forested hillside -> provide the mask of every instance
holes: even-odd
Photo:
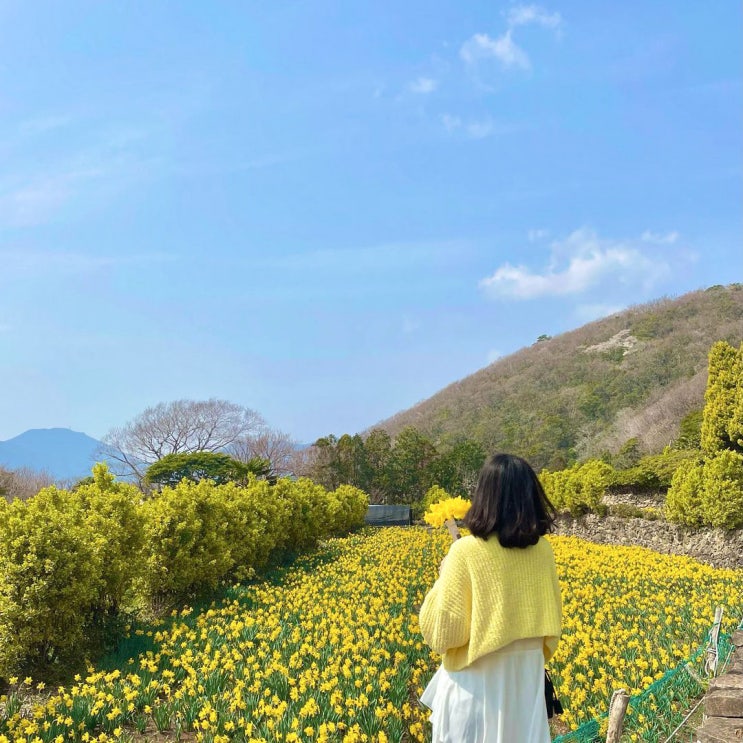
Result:
[[[553,338],[543,339],[453,384],[423,402],[376,425],[394,435],[407,426],[414,426],[439,443],[454,442],[464,437],[480,442],[486,451],[506,450],[526,456],[538,470],[543,467],[558,468],[571,461],[618,451],[629,439],[636,439],[643,452],[657,452],[678,436],[680,421],[690,412],[702,409],[707,372],[707,354],[714,341],[725,340],[737,347],[743,340],[743,284],[734,284],[693,292],[674,299],[663,299],[624,311]]]

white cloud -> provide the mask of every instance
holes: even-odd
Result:
[[[420,77],[409,85],[409,89],[413,92],[419,94],[429,94],[435,91],[438,86],[438,81],[432,78]]]
[[[647,230],[642,234],[641,239],[645,242],[668,245],[676,242],[680,236],[677,231],[672,231],[664,234],[662,233],[655,233],[649,230]]]
[[[490,365],[503,356],[502,352],[496,349],[490,349],[487,354],[487,361]]]
[[[512,7],[508,13],[508,26],[512,28],[523,25],[535,24],[554,29],[559,28],[562,22],[561,15],[557,12],[553,13],[549,13],[542,8],[536,5],[521,5]]]
[[[500,37],[493,39],[487,34],[481,33],[475,34],[463,44],[460,50],[460,57],[469,64],[474,64],[480,60],[494,58],[500,61],[505,68],[515,67],[525,69],[530,69],[530,61],[527,54],[513,41],[510,29]]]
[[[551,248],[551,259],[545,270],[538,272],[526,266],[505,263],[490,276],[481,280],[478,285],[488,296],[500,298],[529,299],[551,296],[579,295],[589,290],[608,282],[631,284],[648,288],[670,272],[670,265],[662,258],[646,256],[640,249],[641,240],[620,241],[601,239],[594,231],[581,227],[562,241],[553,242]]]
[[[514,31],[521,26],[536,25],[551,29],[559,35],[562,24],[562,17],[558,12],[551,13],[536,5],[518,5],[512,7],[506,15],[507,25],[505,32],[496,38],[492,38],[486,33],[477,33],[464,42],[460,49],[460,56],[468,65],[474,66],[482,60],[497,59],[504,68],[530,69],[531,63],[529,56],[514,40]]]
[[[535,242],[543,239],[549,235],[549,230],[538,228],[540,229],[530,229],[527,234],[529,242]]]

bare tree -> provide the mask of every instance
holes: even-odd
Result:
[[[204,451],[215,452],[225,450],[237,441],[252,434],[265,425],[261,416],[251,409],[223,400],[212,398],[206,401],[180,400],[156,405],[148,408],[122,427],[114,428],[103,437],[105,448],[102,453],[112,464],[112,469],[118,470],[117,474],[134,477],[141,486],[148,466],[168,454],[189,453]]]
[[[55,479],[48,471],[38,471],[25,467],[14,470],[7,470],[0,467],[0,497],[4,497],[9,501],[19,498],[25,500],[35,495],[42,489],[56,483]]]
[[[268,461],[272,475],[278,477],[294,474],[294,456],[297,449],[297,442],[293,440],[289,434],[263,426],[256,434],[242,437],[229,446],[229,452],[234,458],[246,463],[255,458],[259,458]]]
[[[297,447],[294,451],[288,464],[291,474],[300,477],[312,477],[314,470],[317,457],[318,456],[317,447],[313,446]]]

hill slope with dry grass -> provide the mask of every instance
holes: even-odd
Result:
[[[439,441],[455,441],[463,436],[478,439],[489,451],[508,450],[529,458],[535,467],[559,467],[570,461],[617,451],[628,439],[637,438],[643,452],[657,452],[677,437],[681,419],[689,412],[703,408],[708,348],[717,340],[725,340],[737,346],[743,341],[743,284],[715,287],[635,307],[523,349],[447,387],[430,398],[378,424],[392,434],[411,424]]]

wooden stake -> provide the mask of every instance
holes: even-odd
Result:
[[[625,689],[619,689],[613,693],[609,708],[609,719],[606,743],[619,743],[622,732],[624,719],[629,701],[629,696]]]
[[[452,538],[452,542],[458,540],[461,536],[460,532],[458,528],[454,519],[450,518],[445,521],[445,525],[446,525]]]
[[[723,606],[717,606],[715,614],[714,622],[709,643],[706,651],[705,664],[705,670],[709,676],[715,677],[717,671],[719,651],[718,649],[719,635],[723,612]]]

